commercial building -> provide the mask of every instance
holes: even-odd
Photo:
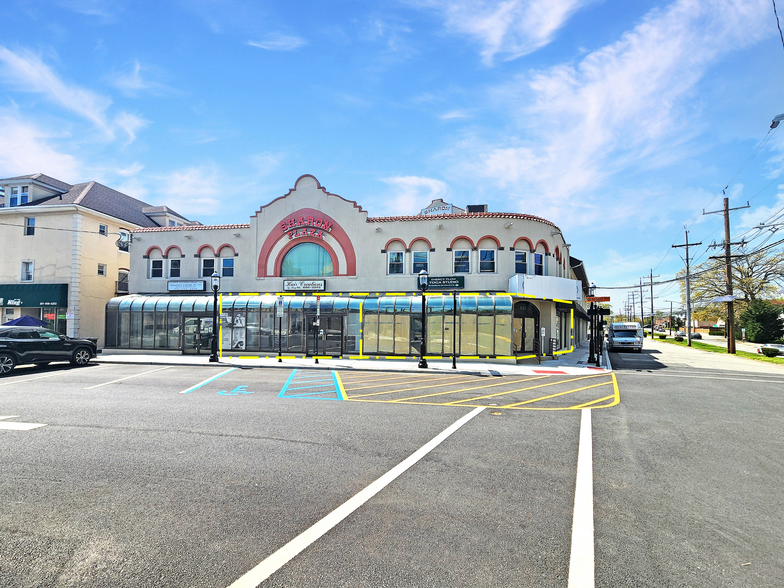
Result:
[[[27,314],[48,323],[56,330],[71,336],[96,337],[103,346],[105,304],[115,295],[127,293],[130,264],[128,248],[131,230],[141,227],[175,226],[190,222],[166,207],[154,207],[96,182],[86,182],[73,185],[39,173],[0,180],[3,191],[0,201],[0,242],[2,246],[0,263],[0,324]]]
[[[586,336],[584,298],[588,283],[582,263],[570,257],[569,246],[559,228],[549,221],[528,214],[488,212],[485,206],[456,207],[439,199],[413,216],[370,217],[360,204],[326,191],[312,175],[303,175],[288,193],[259,208],[246,224],[144,227],[132,230],[130,253],[130,296],[112,300],[107,306],[106,347],[137,349],[165,349],[207,354],[213,327],[210,277],[216,272],[220,278],[222,354],[265,355],[277,353],[340,356],[416,356],[422,336],[422,295],[417,286],[419,272],[427,271],[429,284],[425,295],[427,354],[511,359],[568,352]]]

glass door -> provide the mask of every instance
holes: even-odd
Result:
[[[202,316],[184,316],[182,329],[183,335],[183,345],[182,350],[184,354],[211,354],[211,348],[213,329],[213,321],[212,317]]]
[[[319,316],[308,314],[306,318],[307,325],[306,354],[313,356],[333,356],[342,355],[343,351],[343,316],[336,314],[323,314]]]

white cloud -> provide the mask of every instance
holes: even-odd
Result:
[[[110,98],[63,80],[35,54],[26,50],[15,52],[0,45],[0,70],[3,82],[17,90],[43,95],[47,100],[76,115],[92,123],[102,134],[104,140],[113,140],[117,129],[124,131],[128,138],[126,144],[135,140],[137,131],[149,123],[137,115],[120,111],[111,122],[107,111],[113,102]]]
[[[571,196],[594,192],[608,176],[625,169],[657,165],[681,155],[675,147],[700,126],[688,109],[688,102],[701,78],[723,53],[749,45],[763,37],[769,6],[762,0],[679,0],[665,9],[651,12],[640,24],[612,44],[588,54],[577,65],[563,64],[521,76],[512,84],[497,88],[493,97],[519,121],[521,131],[504,137],[485,138],[478,131],[464,137],[452,153],[456,175],[486,178],[500,188],[521,187],[520,191],[546,201],[565,212],[584,202]]]
[[[10,111],[0,111],[0,129],[3,139],[0,143],[0,177],[9,177],[40,172],[65,181],[80,181],[84,168],[81,162],[69,153],[59,151],[50,145],[54,140],[67,138],[43,129],[32,123],[22,120],[17,113]]]
[[[390,190],[384,198],[379,200],[379,212],[371,211],[371,215],[413,215],[418,213],[435,199],[448,197],[449,187],[445,182],[432,178],[412,176],[396,176],[398,177],[382,178],[383,182],[390,186]]]
[[[437,10],[443,15],[447,28],[454,33],[465,34],[479,42],[483,47],[481,51],[483,62],[488,65],[492,65],[494,58],[499,54],[505,60],[511,60],[533,52],[552,41],[556,32],[570,17],[576,11],[593,0],[466,0],[411,0],[412,4]]]
[[[214,215],[221,204],[221,186],[229,183],[220,179],[221,174],[219,169],[211,164],[200,166],[193,166],[179,170],[158,178],[160,188],[157,195],[160,200],[181,214],[187,215]]]
[[[454,110],[444,113],[438,117],[442,120],[447,120],[462,119],[471,118],[473,115],[469,111],[461,110]]]
[[[274,33],[266,36],[268,37],[262,41],[256,41],[250,40],[246,43],[251,46],[267,50],[278,51],[290,51],[298,48],[306,44],[305,40],[296,36],[285,35],[280,33]]]
[[[147,93],[160,94],[172,92],[172,89],[160,82],[150,79],[149,74],[158,77],[162,76],[162,72],[158,69],[148,65],[142,66],[139,61],[134,61],[131,65],[130,71],[115,73],[110,77],[110,82],[127,96],[135,97],[142,93]]]

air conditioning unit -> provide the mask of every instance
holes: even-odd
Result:
[[[467,205],[466,210],[466,214],[477,213],[486,213],[489,205],[483,204],[478,205]]]

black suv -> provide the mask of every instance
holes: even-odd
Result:
[[[16,365],[23,364],[45,365],[53,361],[68,361],[77,366],[84,366],[100,352],[97,348],[97,341],[92,339],[71,338],[48,329],[39,327],[0,326],[0,376],[10,373]]]

